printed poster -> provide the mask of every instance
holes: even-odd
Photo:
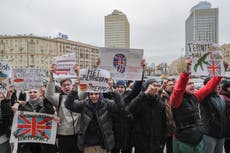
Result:
[[[143,69],[140,65],[141,61],[143,58],[143,50],[141,49],[129,49],[109,48],[100,48],[100,68],[103,69],[107,70],[111,72],[111,77],[116,80],[140,80],[142,79],[142,75]]]
[[[16,68],[12,70],[13,75],[13,79],[12,81],[15,87],[15,89],[21,90],[38,89],[39,89],[42,84],[42,81],[44,77],[44,71],[42,69],[28,68]]]
[[[76,73],[75,75],[74,67],[77,61],[76,62],[77,57],[76,59],[76,54],[74,53],[70,53],[68,54],[64,54],[66,55],[59,56],[55,58],[55,63],[54,61],[55,65],[56,71],[55,70],[54,77],[55,79],[60,78],[76,78]]]
[[[55,144],[57,125],[57,124],[54,120],[54,115],[47,114],[41,113],[30,112],[22,111],[24,112],[17,111],[14,116],[10,140],[11,144],[16,142],[21,143],[40,143],[51,144]]]
[[[188,46],[189,52],[189,56],[192,57],[192,68],[191,73],[192,75],[201,76],[210,76],[208,77],[215,76],[223,76],[225,72],[224,71],[223,58],[221,49],[218,44],[202,41],[198,42],[191,42],[187,44]]]
[[[80,69],[79,73],[80,81],[79,90],[82,92],[106,92],[110,91],[110,88],[108,84],[108,80],[110,77],[110,72],[106,70],[100,69]]]

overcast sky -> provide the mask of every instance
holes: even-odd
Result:
[[[102,47],[104,46],[104,16],[110,14],[114,9],[118,9],[127,15],[130,25],[130,47],[144,49],[144,57],[147,59],[148,63],[159,63],[163,61],[169,63],[174,59],[181,56],[185,41],[185,21],[189,14],[191,7],[192,7],[200,2],[199,0],[0,0],[0,34],[14,35],[19,34],[32,34],[40,36],[47,36],[56,37],[59,31],[68,35],[70,40],[76,41]],[[213,8],[219,8],[219,44],[230,43],[230,0],[208,0],[212,5]]]

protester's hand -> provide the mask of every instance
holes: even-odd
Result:
[[[147,64],[145,60],[146,59],[142,59],[140,64],[141,66],[142,68],[143,66],[143,70],[146,66]]]
[[[94,68],[97,69],[99,67],[100,63],[100,58],[96,58],[98,59],[96,60]]]
[[[146,89],[145,94],[156,95],[157,95],[158,89],[159,86],[155,86],[151,84],[149,84],[147,90]]]
[[[74,70],[77,76],[78,75],[79,75],[80,66],[77,64],[74,65]]]
[[[75,83],[73,85],[73,90],[76,91],[78,90],[78,87],[80,83],[80,78],[76,78]]]
[[[50,70],[50,75],[52,75],[53,77],[53,75],[56,71],[56,65],[54,64],[52,64]]]
[[[108,84],[112,92],[114,92],[115,91],[114,86],[114,80],[111,78],[108,79]]]
[[[56,123],[60,125],[60,121],[61,121],[60,117],[59,117],[55,115],[54,118],[53,118]]]
[[[191,71],[192,60],[189,56],[187,59],[186,57],[185,64],[185,71],[186,73],[190,73]]]
[[[19,103],[15,103],[11,108],[13,112],[14,112],[18,111]]]
[[[164,89],[167,85],[167,82],[169,81],[165,80],[164,80],[161,87],[162,88]]]
[[[96,62],[96,63],[97,68],[100,64],[100,58],[98,58]]]

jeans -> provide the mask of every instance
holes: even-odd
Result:
[[[1,144],[0,145],[0,152],[3,153],[11,153],[11,149],[9,141],[7,141]]]
[[[203,146],[203,153],[221,153],[223,152],[224,140],[226,139],[222,138],[216,138],[205,135],[204,135],[202,140]]]

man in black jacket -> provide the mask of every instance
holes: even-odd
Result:
[[[146,81],[145,88],[145,92],[141,93],[131,102],[127,108],[128,111],[133,115],[134,119],[134,141],[135,153],[162,153],[162,147],[161,149],[163,139],[165,135],[166,129],[166,116],[164,104],[160,101],[160,97],[158,95],[159,84],[155,79],[151,79]]]
[[[118,93],[114,92],[112,96],[114,100],[105,99],[101,93],[94,92],[88,93],[88,98],[84,100],[79,100],[78,98],[78,94],[75,89],[75,91],[71,91],[66,100],[65,99],[65,104],[66,108],[74,112],[82,113],[81,114],[80,125],[80,129],[78,137],[78,148],[85,153],[96,152],[96,150],[100,150],[97,152],[104,152],[102,153],[110,152],[113,148],[115,143],[114,141],[114,137],[112,129],[112,124],[109,112],[113,111],[114,112],[119,111],[121,106],[121,97]]]
[[[0,149],[1,153],[11,153],[10,142],[9,144],[10,128],[12,123],[13,113],[11,110],[11,105],[10,100],[5,99],[4,93],[0,92]]]
[[[205,127],[204,125],[204,134],[202,142],[203,142],[203,153],[221,153],[223,152],[224,140],[226,130],[227,122],[227,118],[226,105],[225,103],[219,95],[218,92],[219,85],[218,84],[215,90],[215,91],[208,95],[201,104],[201,113]],[[211,79],[207,77],[204,81],[204,85]]]
[[[126,88],[126,82],[123,80],[118,80],[116,83],[116,91],[118,91],[122,97],[123,105],[123,106],[120,112],[118,113],[111,113],[111,116],[113,124],[113,128],[115,139],[115,146],[111,153],[132,153],[132,141],[131,143],[132,136],[131,138],[133,128],[133,124],[132,119],[130,116],[130,115],[125,109],[132,100],[140,93],[142,85],[142,81],[136,81],[132,90],[127,91]]]

